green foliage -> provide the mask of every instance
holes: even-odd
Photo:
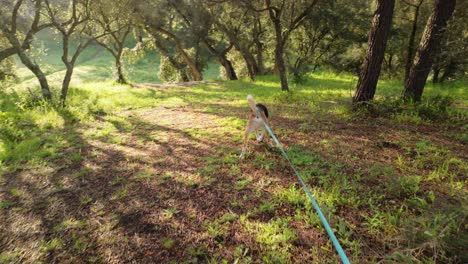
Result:
[[[182,59],[180,55],[177,55],[175,58],[176,63],[183,65],[185,65],[181,73],[181,71],[172,65],[167,57],[163,56],[160,57],[160,64],[159,71],[158,75],[161,80],[165,82],[183,82],[183,75],[188,76],[189,80],[193,80],[193,77],[189,68]],[[197,68],[202,72],[208,65],[206,59],[199,59],[196,54],[197,50],[194,48],[185,51],[191,59],[197,62]]]
[[[308,201],[303,190],[301,188],[297,189],[293,186],[292,185],[289,189],[285,189],[281,191],[278,195],[278,197],[279,201],[290,204],[294,206],[301,207],[305,206],[305,205]]]
[[[392,177],[387,190],[388,194],[394,197],[400,198],[411,197],[417,194],[420,188],[420,184],[422,180],[422,176],[405,176],[401,177]]]
[[[170,63],[168,58],[164,56],[160,56],[160,62],[159,71],[158,75],[161,80],[165,82],[181,82],[183,81],[181,75],[181,73]]]
[[[233,66],[237,76],[240,79],[249,77],[249,74],[247,66],[244,59],[239,51],[235,50],[236,49],[231,49],[227,55],[227,59],[230,60]],[[220,66],[219,71],[220,71],[219,75],[222,79],[227,80],[228,78],[226,75],[224,67]]]
[[[247,221],[242,221],[244,226],[249,233],[254,233],[257,241],[266,252],[262,260],[267,263],[283,263],[291,260],[291,255],[290,251],[291,247],[291,242],[297,239],[294,229],[290,228],[287,219],[279,218],[278,219],[269,221],[268,223],[253,222]]]
[[[3,82],[12,81],[15,79],[16,75],[15,66],[15,62],[12,56],[6,59],[1,61],[0,62],[0,82]],[[0,85],[0,89],[1,89],[3,85]],[[1,45],[0,43],[0,47],[1,49]]]
[[[409,259],[414,262],[430,261],[432,251],[428,244],[437,243],[437,256],[449,263],[461,256],[463,214],[450,215],[463,204],[466,163],[455,147],[447,146],[427,135],[426,126],[405,124],[402,129],[397,126],[376,135],[373,130],[367,135],[354,127],[356,121],[366,128],[368,122],[380,127],[391,124],[393,115],[383,115],[377,119],[349,119],[349,92],[353,76],[322,73],[308,75],[304,84],[298,85],[291,94],[277,92],[278,78],[273,76],[261,76],[254,82],[230,82],[164,89],[135,88],[100,81],[73,86],[71,91],[69,105],[63,109],[40,102],[29,103],[31,98],[23,95],[29,93],[17,87],[18,94],[4,93],[0,96],[1,123],[0,128],[1,170],[11,175],[33,170],[39,175],[36,179],[45,180],[48,168],[71,171],[70,176],[51,182],[58,196],[72,183],[81,184],[103,178],[100,153],[95,145],[111,147],[113,152],[122,154],[128,174],[119,172],[104,179],[109,202],[115,204],[126,204],[141,198],[134,188],[144,187],[161,189],[177,184],[183,191],[194,192],[204,191],[229,192],[231,200],[226,200],[219,218],[198,224],[197,218],[175,204],[169,204],[157,220],[166,225],[182,223],[201,231],[202,241],[186,251],[184,258],[187,262],[223,262],[222,258],[214,254],[225,250],[238,264],[259,261],[274,263],[293,261],[303,242],[313,238],[296,238],[296,231],[305,227],[312,236],[325,234],[318,217],[302,189],[298,187],[278,152],[258,144],[248,163],[238,160],[238,145],[245,123],[245,94],[252,93],[259,102],[265,102],[271,109],[274,127],[292,160],[306,180],[341,241],[356,262],[372,262],[373,255],[365,246],[369,240],[388,245],[393,249],[378,254],[393,259]],[[213,118],[213,128],[182,128],[179,134],[192,144],[212,144],[205,156],[197,156],[196,171],[164,170],[172,163],[173,156],[155,157],[149,167],[145,157],[132,153],[159,145],[175,147],[171,136],[178,133],[171,121],[149,116],[155,123],[146,123],[138,118],[156,107],[172,113],[189,106]],[[93,245],[81,234],[64,236],[82,229],[94,234],[93,221],[83,224],[82,220],[70,221],[65,217],[56,227],[66,234],[60,237],[63,243],[50,242],[50,252],[67,255],[92,253]],[[99,230],[109,228],[107,210],[99,207],[99,199],[90,191],[77,196],[76,202],[81,207],[90,209],[90,218],[98,217]],[[27,200],[31,194],[19,185],[7,188],[6,199],[0,202],[1,211],[18,213],[29,208],[19,207],[15,199]],[[333,261],[335,256],[330,244],[307,251],[316,260]],[[458,97],[454,105],[448,105],[445,111],[450,115],[466,100],[459,86],[450,88]],[[250,241],[249,246],[231,245],[230,231],[240,229],[240,234]],[[386,149],[372,141],[378,136],[397,143],[399,149]],[[398,84],[385,82],[380,95],[398,95]],[[373,156],[367,164],[360,160],[361,149],[350,149],[349,144],[363,143],[364,156]],[[453,216],[452,225],[433,220],[434,214]],[[159,246],[178,251],[177,242],[161,241]],[[390,155],[383,160],[372,154],[381,148]],[[430,95],[446,93],[437,86],[427,90]],[[458,124],[442,118],[437,121],[441,126]],[[423,130],[424,134],[409,134],[405,128],[416,131]],[[0,186],[11,178],[0,176]],[[118,138],[132,137],[132,140],[114,141]],[[10,257],[13,251],[9,251],[1,257]],[[442,142],[451,140],[451,135],[447,135]],[[405,229],[415,230],[406,236]],[[210,182],[209,187],[202,184],[205,180]],[[227,214],[224,208],[236,212]],[[445,234],[443,239],[437,238],[440,233]],[[96,167],[89,164],[97,160]]]
[[[364,114],[374,117],[383,117],[387,118],[390,117],[399,122],[408,122],[416,124],[444,119],[450,119],[456,122],[462,122],[466,117],[466,113],[449,107],[453,104],[454,100],[451,96],[440,95],[431,96],[424,98],[421,102],[415,103],[409,102],[399,99],[396,100],[392,99],[387,99],[383,101],[378,101],[359,107],[355,113],[358,116]]]
[[[43,241],[42,245],[41,245],[43,249],[44,253],[50,252],[51,251],[60,249],[64,246],[64,242],[60,239],[58,238],[54,238],[48,241]]]
[[[175,241],[173,239],[169,238],[163,238],[162,241],[162,243],[165,249],[169,250],[175,245]]]

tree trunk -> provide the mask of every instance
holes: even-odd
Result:
[[[406,81],[408,78],[412,63],[412,62],[414,55],[414,45],[417,28],[419,13],[420,7],[422,3],[422,1],[420,1],[419,5],[413,6],[415,7],[415,11],[413,21],[412,29],[409,40],[407,50],[407,56],[406,60],[405,73],[404,80]]]
[[[260,40],[261,35],[266,31],[262,27],[261,21],[258,13],[256,11],[255,13],[255,18],[253,36],[253,41],[256,47],[256,63],[258,70],[257,74],[263,75],[265,72],[263,53],[264,49],[264,45]]]
[[[388,64],[388,69],[390,73],[390,75],[393,75],[393,63],[392,65],[393,59],[394,54],[393,56],[393,54],[389,54],[388,62],[387,66]]]
[[[52,96],[49,87],[46,77],[39,67],[39,66],[32,62],[23,51],[18,51],[18,55],[23,64],[30,70],[31,70],[38,80],[40,84],[43,97],[47,100],[51,100]]]
[[[395,0],[377,0],[377,7],[373,18],[372,25],[368,40],[368,47],[366,56],[362,64],[356,89],[353,99],[354,104],[367,101],[372,100],[375,94],[377,84],[385,52],[387,40],[389,34],[394,8]]]
[[[246,64],[249,76],[251,80],[254,80],[258,72],[258,68],[257,63],[254,57],[248,48],[246,48],[242,45],[234,32],[233,32],[228,28],[224,25],[218,22],[216,22],[216,24],[221,31],[225,34],[229,40],[230,43],[232,43],[235,49],[240,52]]]
[[[255,80],[255,76],[257,75],[258,71],[258,69],[256,61],[254,57],[250,51],[242,46],[242,45],[238,43],[237,39],[233,42],[234,47],[239,51],[244,59],[245,62],[248,70],[249,76],[251,80]]]
[[[62,83],[61,96],[60,95],[61,105],[63,107],[65,107],[65,102],[66,100],[69,87],[74,68],[74,65],[70,64],[67,64],[66,67],[66,72]]]
[[[412,66],[407,80],[405,84],[405,89],[403,93],[403,98],[409,100],[420,101],[428,75],[432,66],[432,61],[440,43],[441,37],[446,28],[447,22],[451,16],[455,8],[456,0],[435,0],[433,11],[427,23]]]
[[[433,84],[439,83],[439,80],[440,68],[436,67],[438,68],[433,68],[433,78],[432,80]]]
[[[281,90],[284,91],[289,91],[285,65],[283,57],[283,43],[279,42],[277,42],[275,49],[275,58],[280,79],[281,85]]]
[[[0,51],[0,62],[9,57],[16,54],[17,53],[15,48],[14,47],[10,47]]]
[[[116,63],[117,77],[117,82],[120,84],[126,84],[127,82],[123,74],[122,65],[120,59],[116,59]]]
[[[264,47],[263,43],[262,43],[257,39],[255,39],[255,45],[257,46],[256,51],[256,55],[258,70],[258,74],[262,75],[265,74],[264,59],[263,55]]]
[[[229,80],[236,80],[238,79],[233,66],[230,60],[227,59],[226,55],[227,51],[225,52],[219,52],[212,46],[209,43],[206,39],[201,40],[207,48],[210,53],[215,56],[218,61],[224,68],[227,76]]]
[[[229,80],[236,80],[238,79],[232,64],[230,60],[227,59],[226,54],[228,51],[227,49],[226,52],[220,52],[215,49],[208,41],[205,37],[204,39],[203,37],[202,42],[213,56],[215,56],[218,61],[224,68],[227,76]]]
[[[46,77],[38,65],[32,62],[29,57],[25,54],[24,50],[16,36],[13,34],[5,34],[6,37],[12,46],[15,48],[16,52],[20,58],[21,62],[35,75],[39,82],[41,87],[42,94],[44,99],[49,100],[53,99],[52,98],[52,97]]]
[[[444,82],[455,73],[456,69],[456,64],[451,61],[445,69],[443,74],[440,79],[440,83],[442,83]]]
[[[182,44],[179,38],[170,32],[164,29],[160,28],[158,28],[159,31],[164,34],[173,39],[176,45],[176,49],[181,56],[182,58],[189,68],[195,82],[196,81],[201,81],[202,79],[202,75],[200,71],[197,67],[196,64],[185,51],[182,46]]]
[[[150,32],[153,37],[155,46],[158,49],[162,56],[165,56],[174,68],[176,68],[179,73],[181,77],[183,82],[187,82],[190,81],[190,80],[185,71],[185,69],[186,65],[177,62],[176,60],[169,52],[160,41],[161,41],[160,37],[154,32]]]
[[[270,18],[273,23],[275,31],[275,65],[278,71],[280,79],[281,85],[281,91],[289,91],[285,65],[283,57],[284,49],[283,34],[281,28],[280,14],[276,11],[269,9],[269,14]]]
[[[176,48],[179,53],[182,57],[185,62],[188,66],[193,77],[194,81],[200,81],[203,79],[201,73],[197,67],[196,64],[188,55],[183,49],[181,46],[177,45],[176,44]]]
[[[127,82],[124,76],[122,66],[123,68],[121,60],[122,52],[123,49],[119,49],[118,54],[115,58],[115,62],[117,77],[117,82],[121,84],[126,84]]]

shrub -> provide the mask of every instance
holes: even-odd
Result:
[[[354,108],[354,112],[355,116],[366,116],[377,117],[392,118],[400,122],[409,122],[417,124],[421,123],[423,121],[431,121],[445,119],[451,119],[455,121],[464,119],[463,113],[460,113],[451,107],[454,101],[452,97],[448,96],[437,95],[435,96],[426,98],[420,102],[408,102],[401,99],[388,98],[381,101],[376,101],[364,103],[359,105]]]

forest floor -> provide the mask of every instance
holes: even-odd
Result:
[[[352,263],[393,263],[397,262],[466,263],[467,223],[467,156],[466,98],[461,97],[444,113],[434,112],[429,108],[410,109],[406,106],[391,115],[377,107],[368,111],[352,112],[349,103],[348,79],[337,76],[313,75],[308,83],[294,87],[291,93],[280,93],[276,78],[266,77],[255,82],[213,82],[189,87],[177,86],[141,85],[137,87],[113,85],[109,83],[94,83],[72,88],[68,107],[64,109],[44,105],[28,106],[20,95],[11,93],[1,99],[3,129],[0,143],[0,263],[200,263],[339,263],[339,259],[317,215],[287,163],[278,150],[251,138],[246,159],[239,158],[248,109],[245,95],[250,94],[269,107],[272,127],[318,201]],[[393,95],[398,86],[384,83],[385,91]],[[464,89],[445,87],[454,93]],[[437,117],[425,118],[428,111]]]

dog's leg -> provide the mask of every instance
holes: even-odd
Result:
[[[256,138],[257,142],[261,142],[263,139],[265,130],[260,127],[261,128],[259,128],[255,131],[256,135]]]
[[[271,127],[266,116],[264,112],[261,113],[261,114],[264,121],[267,125],[271,128]],[[269,138],[271,138],[270,134],[268,133],[266,133],[267,138],[266,139],[267,144],[271,147],[274,147],[274,145],[270,142]],[[263,127],[262,136],[261,136],[263,141],[263,138],[265,134],[266,127],[264,125]]]
[[[242,151],[239,157],[240,158],[242,159],[244,156],[247,149],[248,142],[248,138],[251,132],[252,133],[255,129],[255,128],[253,124],[253,119],[254,118],[250,117],[248,122],[246,128],[244,136],[244,139]]]
[[[262,142],[264,138],[265,130],[265,128],[263,128],[256,130],[256,137],[258,142]],[[259,134],[258,136],[258,131],[260,130],[261,130],[260,136]]]

